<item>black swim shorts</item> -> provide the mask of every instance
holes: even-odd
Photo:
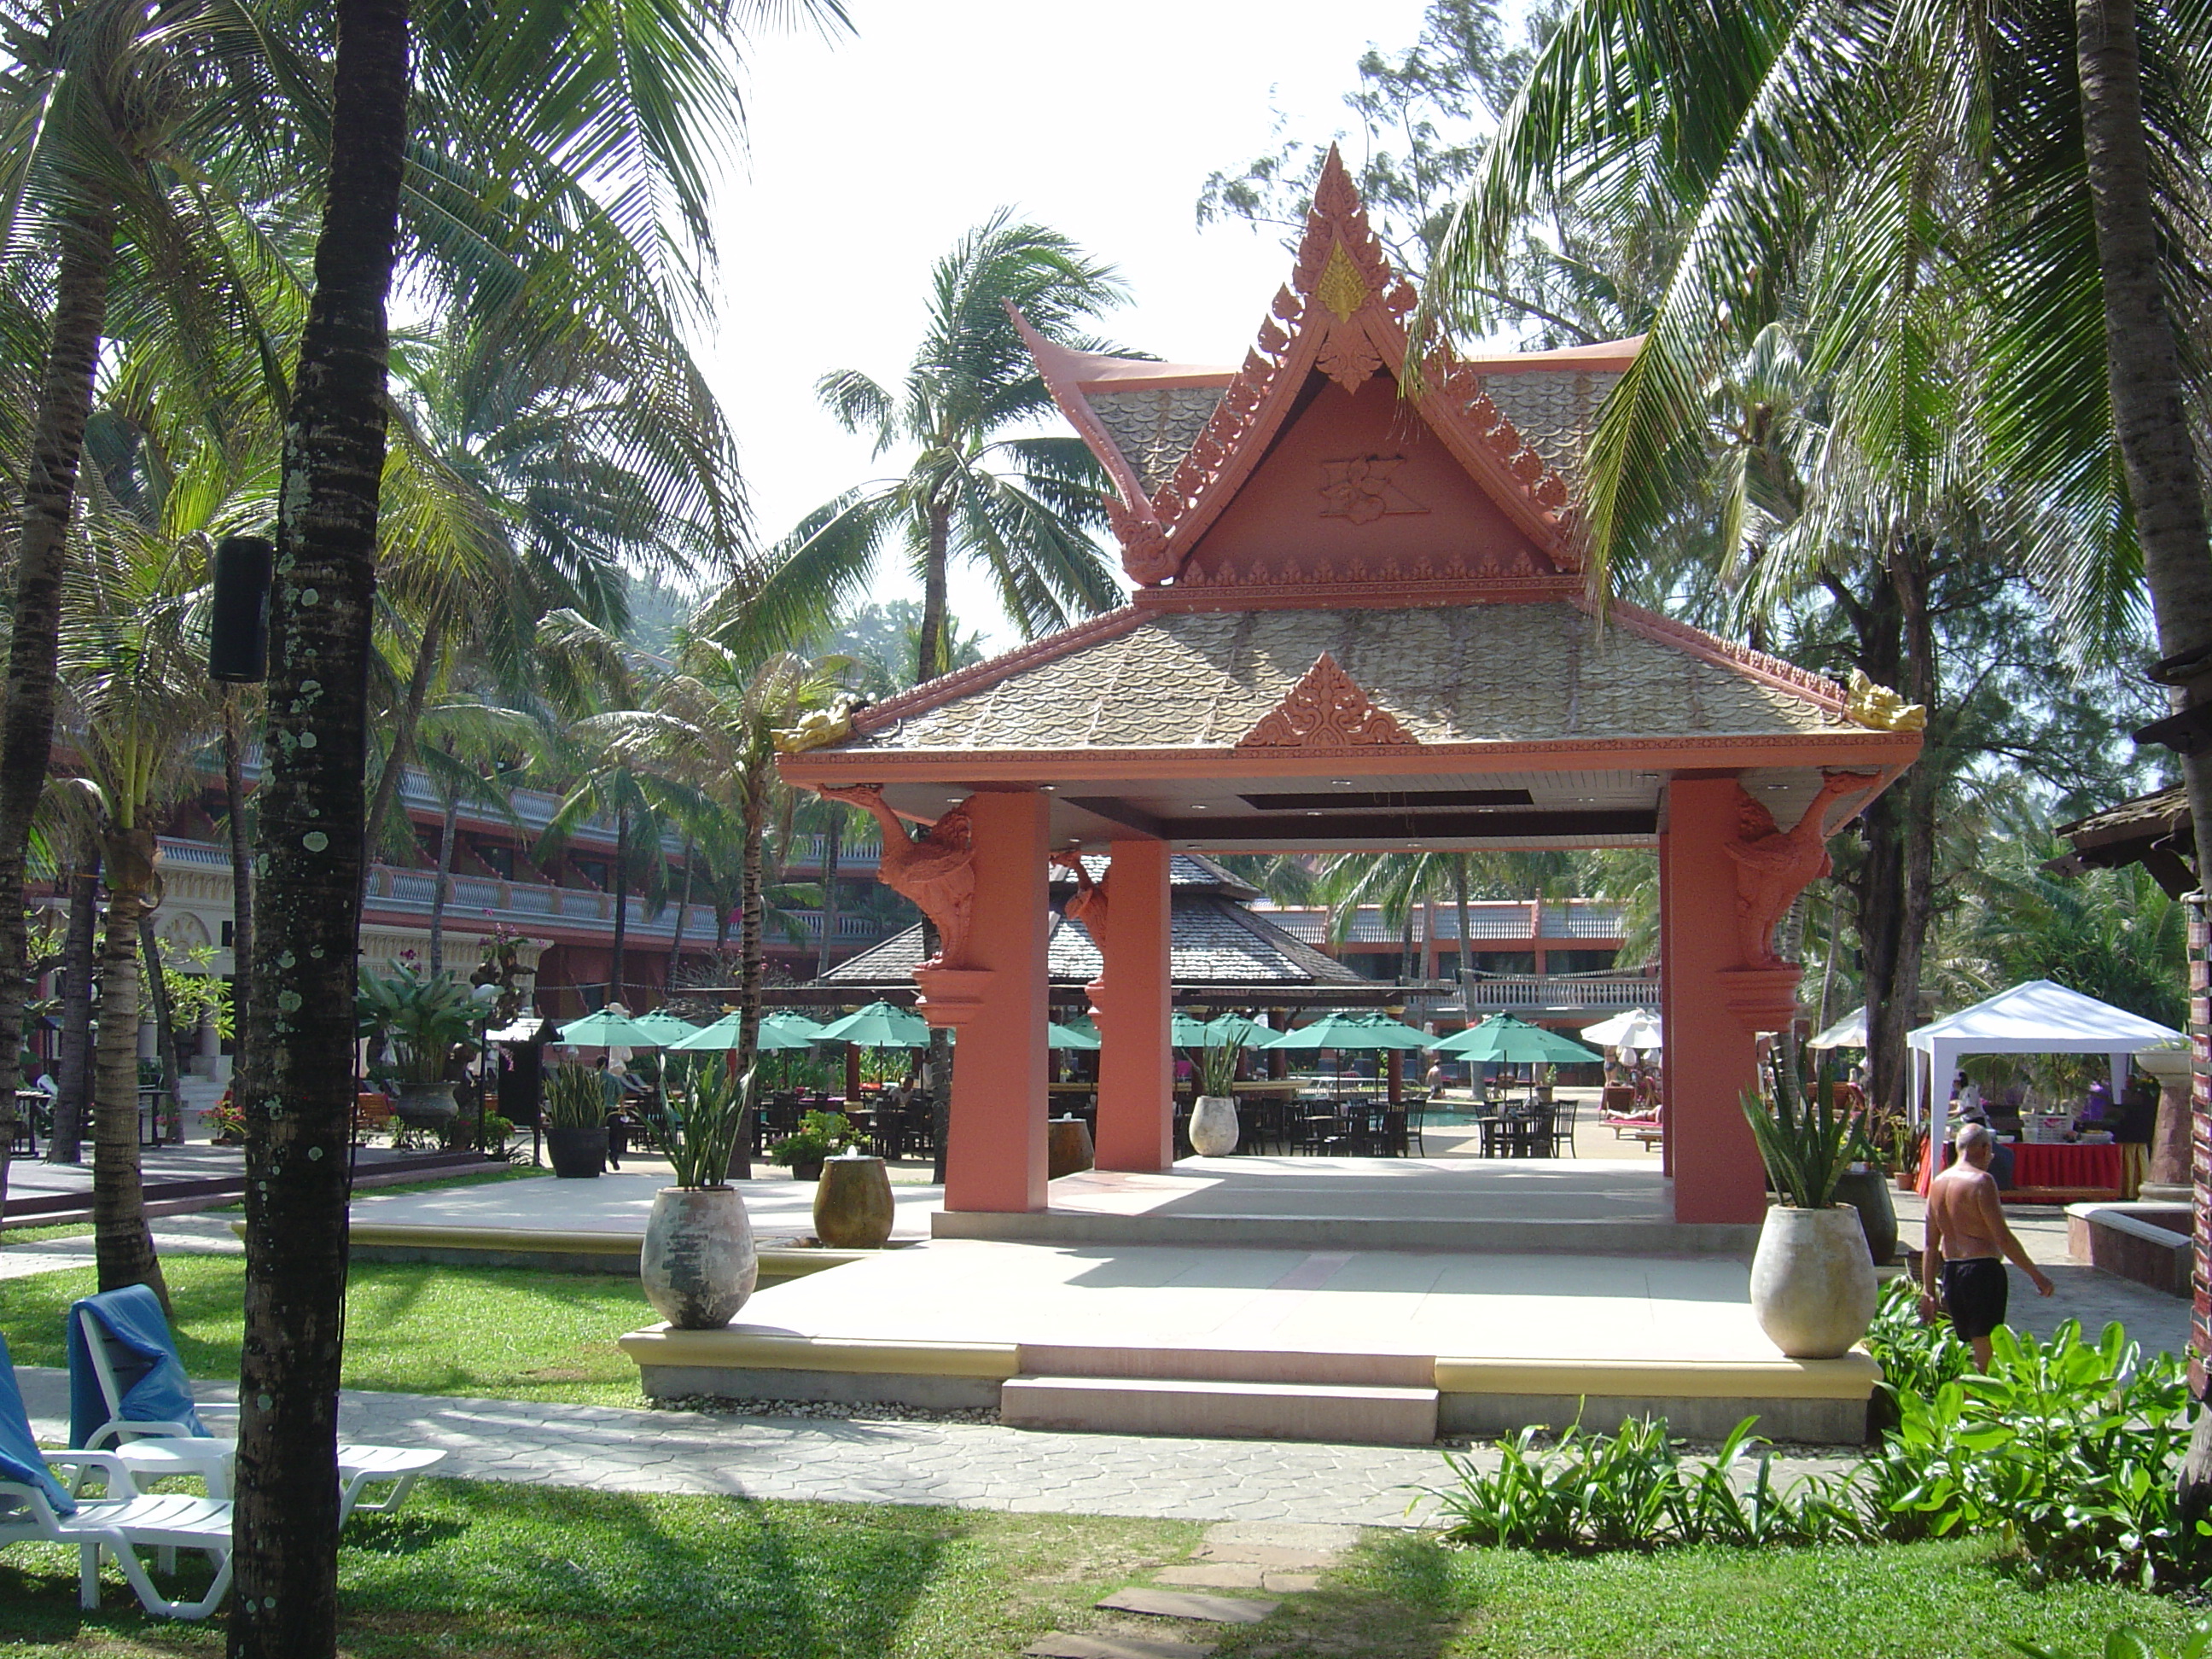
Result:
[[[1941,1273],[1944,1306],[1958,1337],[1967,1340],[1984,1337],[2005,1321],[2009,1285],[2004,1262],[1996,1256],[1943,1261]]]

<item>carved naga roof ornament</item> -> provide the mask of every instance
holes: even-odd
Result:
[[[1876,684],[1862,670],[1852,671],[1844,712],[1856,723],[1873,730],[1916,732],[1923,730],[1928,723],[1925,705],[1905,702],[1900,693]]]
[[[862,808],[877,819],[884,842],[877,878],[916,904],[939,929],[941,948],[923,967],[927,969],[965,966],[975,884],[971,819],[963,807],[946,811],[919,837],[910,836],[905,823],[885,802],[878,786],[817,787],[820,797]]]
[[[1357,188],[1334,146],[1320,175],[1290,285],[1279,290],[1250,350],[1197,439],[1170,476],[1147,498],[1120,467],[1121,493],[1105,499],[1108,520],[1121,544],[1125,571],[1138,583],[1152,586],[1178,577],[1196,541],[1289,418],[1309,373],[1316,371],[1352,392],[1379,372],[1401,373],[1409,352],[1407,321],[1417,305],[1417,294],[1393,268],[1369,223]],[[1561,569],[1580,568],[1568,513],[1568,483],[1486,397],[1480,372],[1440,349],[1429,359],[1416,404],[1424,419],[1507,495],[1525,528]],[[1080,402],[1055,386],[1055,394],[1096,449],[1102,442]]]

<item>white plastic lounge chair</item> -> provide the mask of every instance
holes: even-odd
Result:
[[[33,1540],[75,1545],[80,1552],[80,1605],[88,1611],[98,1607],[100,1562],[103,1553],[112,1555],[145,1610],[151,1615],[194,1620],[206,1618],[221,1604],[231,1583],[232,1505],[226,1501],[176,1494],[141,1494],[125,1465],[112,1454],[84,1451],[46,1452],[36,1448],[3,1340],[0,1340],[0,1545]],[[165,1570],[172,1569],[176,1549],[204,1551],[216,1568],[214,1582],[197,1601],[172,1601],[161,1596],[137,1553],[138,1546],[158,1549]],[[106,1495],[95,1499],[83,1494],[96,1480]]]
[[[109,1450],[143,1482],[179,1474],[203,1478],[210,1498],[229,1498],[235,1449],[234,1427],[228,1437],[209,1437],[190,1424],[172,1420],[142,1420],[124,1415],[125,1389],[118,1377],[108,1335],[93,1310],[81,1304],[73,1310],[108,1419],[84,1439],[88,1450]],[[388,1513],[401,1507],[421,1474],[443,1462],[448,1454],[441,1449],[389,1447],[341,1443],[338,1447],[341,1525],[355,1513]],[[390,1481],[392,1489],[379,1501],[362,1502],[365,1489]],[[210,1415],[235,1413],[236,1407],[194,1402],[196,1412]]]

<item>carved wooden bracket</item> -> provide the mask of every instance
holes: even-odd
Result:
[[[1277,707],[1255,724],[1237,744],[1237,749],[1316,748],[1320,749],[1419,744],[1394,716],[1376,705],[1326,651]]]
[[[1832,806],[1839,799],[1869,790],[1877,780],[1863,774],[1826,772],[1821,789],[1793,830],[1781,833],[1767,809],[1738,786],[1739,830],[1725,847],[1737,870],[1736,919],[1741,957],[1747,969],[1776,970],[1787,966],[1773,951],[1774,931],[1800,892],[1812,881],[1829,875],[1833,868],[1826,842],[1839,824],[1831,822]]]
[[[965,967],[975,883],[971,820],[964,808],[956,808],[941,816],[920,838],[909,835],[904,823],[885,803],[879,786],[817,788],[820,796],[867,810],[881,827],[884,845],[877,878],[917,905],[938,927],[941,949],[923,965],[933,969]]]

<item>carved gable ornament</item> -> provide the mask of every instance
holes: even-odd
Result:
[[[1343,517],[1355,524],[1366,525],[1387,514],[1425,514],[1429,509],[1408,495],[1393,479],[1405,461],[1403,455],[1370,455],[1322,462],[1322,482],[1319,492],[1324,502],[1320,517]]]
[[[1256,722],[1237,742],[1237,749],[1334,749],[1419,744],[1391,714],[1378,707],[1326,651],[1273,710]]]

